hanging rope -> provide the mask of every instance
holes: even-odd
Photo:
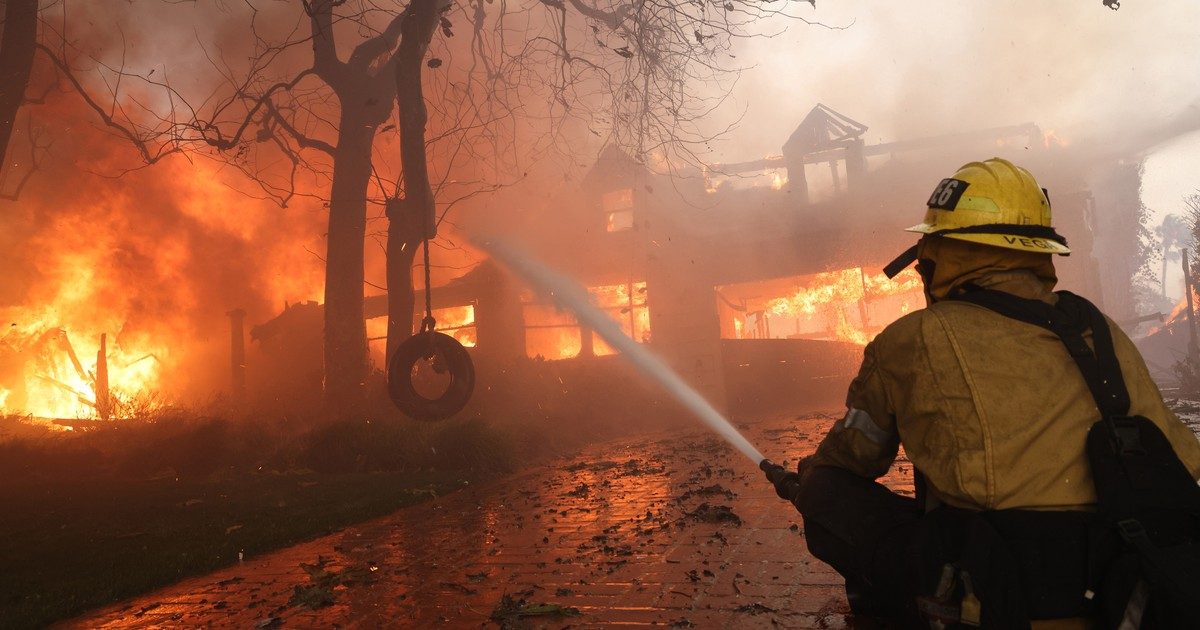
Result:
[[[424,238],[423,245],[424,283],[425,305],[425,315],[422,321],[420,329],[420,333],[430,332],[434,331],[436,326],[436,321],[432,312],[432,286],[431,281],[430,248],[430,238]]]

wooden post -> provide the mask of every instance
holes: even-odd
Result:
[[[1189,359],[1195,366],[1200,358],[1200,352],[1198,352],[1196,314],[1194,308],[1192,292],[1193,284],[1190,269],[1188,249],[1182,249],[1182,260],[1187,308],[1186,314],[1189,328]]]
[[[809,201],[809,193],[804,160],[799,158],[786,161],[787,177],[787,189],[796,195],[800,204],[807,204]]]
[[[106,346],[106,334],[101,334],[99,349],[97,355],[95,386],[96,402],[96,411],[101,420],[109,420],[112,412],[108,373]]]
[[[590,328],[580,325],[580,333],[581,347],[578,357],[594,357],[595,355],[593,331]]]
[[[226,313],[230,317],[231,329],[231,380],[233,400],[240,403],[244,400],[246,383],[246,363],[244,339],[244,321],[245,311],[241,309],[235,309]]]
[[[868,288],[864,270],[860,266],[860,278],[863,294],[862,298],[858,302],[862,331],[867,331],[870,325],[868,315],[867,303],[868,297]]]

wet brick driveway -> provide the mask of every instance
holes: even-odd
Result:
[[[401,627],[588,627],[626,625],[711,628],[846,628],[848,611],[839,576],[807,553],[797,513],[776,497],[755,466],[711,435],[698,429],[595,445],[575,457],[559,459],[493,483],[476,486],[313,541],[282,550],[103,609],[65,625],[78,628],[219,627],[368,628]],[[829,414],[760,422],[743,428],[749,439],[777,462],[811,452],[833,419]],[[579,615],[490,619],[507,595],[511,609],[520,602],[574,607]],[[911,469],[902,461],[885,480],[894,488],[911,492]]]

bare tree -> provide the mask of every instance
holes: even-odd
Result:
[[[1160,291],[1163,298],[1167,298],[1166,285],[1166,280],[1168,264],[1180,259],[1182,249],[1186,247],[1190,231],[1188,225],[1177,214],[1168,214],[1158,227],[1154,228],[1154,234],[1160,239],[1161,245],[1162,268],[1160,278]]]
[[[55,29],[56,45],[39,46],[113,134],[133,144],[149,164],[175,152],[208,150],[248,174],[266,196],[285,206],[299,194],[325,198],[329,207],[325,291],[325,382],[328,399],[338,404],[356,399],[369,373],[363,305],[364,253],[371,207],[386,208],[389,305],[389,349],[412,331],[413,293],[410,271],[418,243],[431,235],[455,200],[489,190],[520,173],[528,161],[573,153],[579,131],[621,148],[641,161],[655,155],[661,164],[695,163],[714,132],[701,123],[727,94],[728,80],[737,73],[730,50],[736,38],[772,34],[755,28],[773,18],[795,18],[756,0],[524,0],[515,4],[507,0],[412,0],[399,6],[367,0],[299,0],[300,20],[289,21],[288,5],[247,0],[249,56],[235,65],[220,51],[205,50],[221,81],[217,90],[202,97],[182,94],[173,86],[166,68],[153,77],[93,59],[91,71],[102,77],[107,94],[95,95],[80,79],[79,54],[64,31]],[[378,137],[394,130],[400,138],[399,165],[379,151]],[[153,103],[140,100],[123,87],[132,82],[161,94]],[[327,179],[328,189],[298,186],[298,174],[308,172]],[[453,39],[457,22],[470,30],[470,39]],[[386,124],[395,110],[398,123]]]
[[[24,100],[34,60],[37,40],[38,0],[9,0],[0,8],[3,12],[3,31],[0,43],[0,173],[7,170],[7,152],[19,110]]]

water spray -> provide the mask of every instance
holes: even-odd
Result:
[[[586,290],[573,280],[545,266],[508,242],[494,238],[476,243],[535,288],[549,295],[558,307],[572,312],[580,323],[588,327],[635,366],[643,375],[657,383],[709,427],[757,465],[762,467],[770,464],[762,454],[725,418],[702,396],[667,365],[662,359],[624,333],[614,320],[592,303]]]

